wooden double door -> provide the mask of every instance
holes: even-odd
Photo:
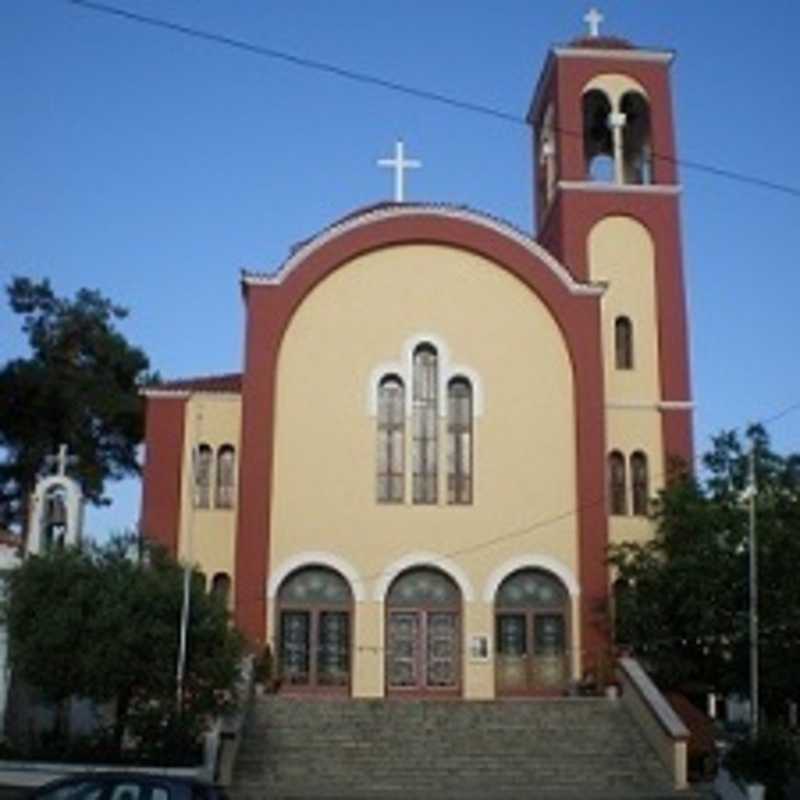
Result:
[[[385,669],[387,694],[402,696],[459,694],[461,687],[462,656],[461,645],[461,592],[450,578],[437,570],[425,567],[412,570],[400,576],[393,584],[387,596],[386,625],[386,652]]]
[[[568,674],[566,639],[567,635],[565,615],[558,613],[536,613],[521,610],[497,613],[496,618],[496,640],[497,644],[496,665],[497,688],[499,694],[557,693],[565,688]]]
[[[414,610],[390,611],[388,615],[387,650],[387,687],[390,692],[429,693],[445,693],[457,691],[460,683],[460,623],[458,611]]]
[[[345,693],[349,692],[352,655],[351,649],[352,600],[349,586],[341,576],[331,570],[321,567],[311,567],[299,571],[290,576],[281,587],[278,600],[278,673],[281,678],[283,690],[303,692],[314,691]]]

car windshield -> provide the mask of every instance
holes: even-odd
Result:
[[[98,800],[101,794],[102,787],[99,783],[92,781],[80,781],[78,782],[71,782],[36,794],[37,800]]]

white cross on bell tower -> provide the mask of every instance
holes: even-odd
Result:
[[[604,17],[602,13],[593,7],[589,11],[583,18],[589,27],[589,36],[593,38],[598,38],[600,35],[600,24],[604,21]]]
[[[53,546],[75,545],[80,542],[83,524],[83,497],[80,484],[66,474],[68,466],[77,460],[75,456],[69,456],[67,444],[61,444],[56,455],[45,456],[44,463],[46,468],[53,471],[49,474],[42,474],[37,481],[31,497],[27,536],[25,547],[26,553],[37,554]]]
[[[404,202],[404,171],[407,169],[419,168],[423,165],[420,161],[413,159],[406,159],[404,155],[404,144],[402,140],[397,140],[395,144],[395,153],[394,158],[379,159],[377,163],[379,167],[391,167],[394,171],[394,201],[399,203]]]

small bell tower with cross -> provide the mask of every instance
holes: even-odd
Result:
[[[25,544],[26,554],[38,554],[51,548],[79,544],[82,534],[84,501],[79,483],[66,474],[68,467],[76,461],[76,457],[69,455],[67,444],[62,444],[56,454],[46,457],[44,473],[39,477],[31,497],[27,540]]]

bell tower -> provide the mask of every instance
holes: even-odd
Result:
[[[601,15],[593,9],[585,16],[590,33],[549,52],[527,118],[533,129],[535,220],[538,241],[551,252],[581,281],[606,285],[602,306],[602,330],[607,419],[606,437],[609,451],[621,454],[627,464],[636,452],[648,455],[651,475],[666,475],[677,459],[690,464],[693,456],[686,303],[682,265],[679,203],[681,190],[677,175],[670,74],[673,52],[639,48],[624,39],[600,34]]]
[[[83,496],[79,483],[67,475],[67,466],[75,458],[68,455],[67,445],[61,444],[57,455],[47,457],[46,462],[49,467],[54,468],[52,474],[40,476],[31,497],[28,531],[28,537],[25,547],[26,554],[38,554],[51,548],[80,544],[83,524]]]

